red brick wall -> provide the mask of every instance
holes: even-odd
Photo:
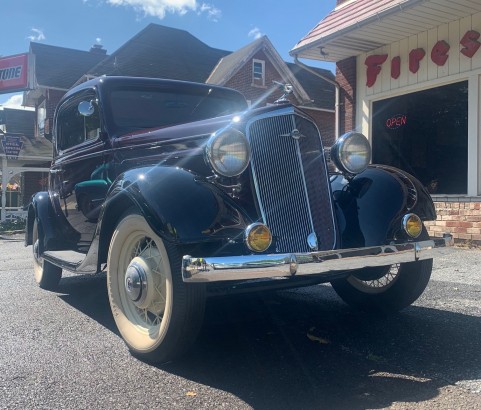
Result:
[[[355,126],[356,80],[356,57],[351,57],[336,63],[336,80],[339,84],[341,89],[340,92],[340,131],[341,135],[346,132],[353,130]]]
[[[481,202],[434,202],[436,208],[437,216],[437,220],[425,223],[430,235],[433,236],[441,237],[444,232],[448,232],[452,234],[455,240],[462,242],[469,241],[477,243],[481,243]]]
[[[264,106],[268,103],[272,103],[282,95],[281,91],[276,89],[272,94],[266,95],[267,92],[274,89],[274,85],[273,81],[276,81],[285,83],[287,79],[283,79],[279,73],[274,67],[263,51],[259,51],[254,55],[253,59],[265,61],[265,87],[253,86],[252,67],[252,59],[245,63],[241,69],[225,84],[225,86],[238,90],[253,104],[260,101],[259,106]],[[292,101],[296,103],[298,101]]]
[[[330,148],[335,141],[335,115],[334,113],[316,110],[311,110],[303,108],[303,112],[304,111],[315,120],[320,132],[324,147]]]
[[[252,59],[248,61],[244,65],[224,86],[239,90],[252,105],[259,101],[259,108],[269,103],[272,103],[282,95],[281,91],[274,88],[273,80],[284,83],[288,80],[283,78],[270,61],[263,51],[259,51],[253,58],[253,59],[265,61],[265,87],[253,86],[252,69]],[[315,110],[304,109],[315,121],[321,133],[324,145],[328,147],[332,145],[335,135],[334,131],[335,117],[334,113],[326,112]],[[288,97],[294,105],[300,104],[292,94]],[[273,88],[274,92],[268,94]]]

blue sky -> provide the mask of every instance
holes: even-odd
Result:
[[[211,47],[234,51],[249,43],[261,35],[267,35],[284,60],[293,61],[288,52],[301,38],[335,7],[336,0],[305,0],[284,2],[276,0],[186,0],[0,0],[2,7],[2,32],[0,44],[0,56],[6,56],[28,52],[30,40],[52,45],[88,51],[93,44],[102,44],[109,54],[117,49],[151,22],[186,30]],[[20,95],[4,94],[0,96],[0,105],[14,105],[21,101]],[[306,63],[334,70],[333,65],[306,61]]]

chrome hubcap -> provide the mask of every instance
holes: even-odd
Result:
[[[125,287],[127,294],[132,301],[140,304],[145,300],[147,293],[147,277],[146,273],[141,265],[133,261],[128,267],[126,272],[125,279]]]
[[[136,307],[143,309],[148,307],[152,301],[153,296],[151,291],[153,287],[152,283],[152,274],[149,266],[142,257],[135,257],[128,266],[126,270],[124,281],[125,290],[128,297]]]

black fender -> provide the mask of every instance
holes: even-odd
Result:
[[[57,215],[53,207],[49,192],[43,191],[37,193],[32,196],[31,202],[28,207],[27,221],[25,235],[25,246],[32,245],[32,234],[34,221],[37,221],[39,236],[39,249],[40,253],[47,250],[71,249],[76,243],[80,235],[70,227],[62,216]]]
[[[213,184],[183,169],[172,167],[155,166],[138,168],[129,170],[122,174],[113,182],[99,216],[100,236],[105,232],[112,232],[112,221],[120,219],[120,214],[133,205],[145,218],[154,231],[162,238],[170,242],[178,244],[195,244],[223,240],[230,240],[236,242],[242,240],[245,228],[252,222],[245,211],[236,205],[230,197]]]
[[[423,220],[432,220],[436,219],[435,209],[430,196],[416,179],[410,175],[389,167],[371,166],[363,172],[348,180],[341,175],[335,175],[331,177],[331,186],[340,239],[342,248],[355,247],[374,246],[388,243],[393,240],[402,238],[404,234],[402,230],[402,218],[408,213],[415,213]],[[413,186],[416,191],[416,201],[413,200]]]

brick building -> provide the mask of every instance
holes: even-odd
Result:
[[[481,69],[481,3],[465,0],[383,0],[376,2],[368,0],[338,0],[335,9],[319,22],[290,52],[296,58],[322,60],[336,63],[336,79],[340,88],[340,103],[336,115],[339,120],[341,132],[356,129],[363,132],[370,140],[373,151],[373,162],[396,166],[416,176],[432,195],[438,214],[437,221],[428,223],[429,234],[437,236],[449,230],[457,240],[481,241],[481,89],[480,85]]]

